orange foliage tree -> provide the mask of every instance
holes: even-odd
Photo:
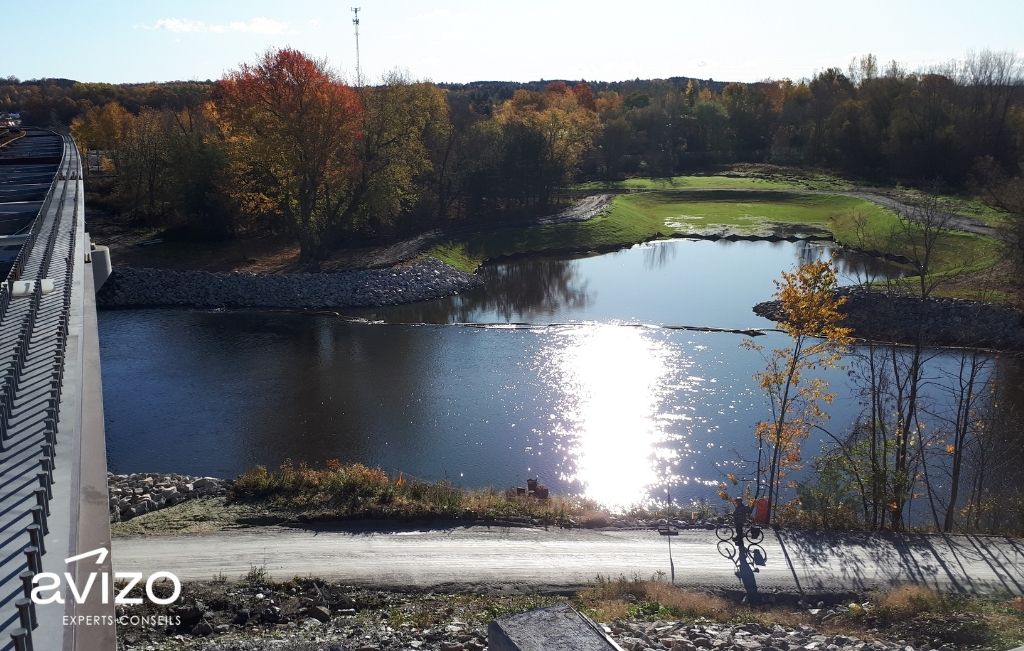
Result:
[[[580,90],[569,89],[564,82],[554,82],[542,93],[519,89],[495,111],[495,120],[504,132],[507,143],[518,139],[535,144],[535,147],[510,147],[510,151],[519,151],[524,156],[509,167],[530,179],[528,184],[534,201],[541,205],[546,204],[560,185],[570,180],[587,149],[592,146],[595,136],[601,131],[592,93],[588,87]]]
[[[349,204],[360,131],[362,108],[357,94],[320,60],[312,59],[297,50],[285,48],[267,51],[255,64],[244,64],[220,81],[217,88],[217,106],[231,150],[237,186],[242,206],[251,210],[268,209],[283,216],[299,240],[302,258],[307,259],[319,253],[323,228],[336,220]]]
[[[754,376],[770,401],[772,418],[758,423],[754,431],[759,444],[757,476],[759,485],[766,485],[770,510],[773,515],[786,473],[800,462],[800,446],[812,428],[828,417],[823,405],[830,404],[834,397],[823,378],[804,376],[810,371],[837,366],[844,350],[851,342],[851,330],[841,325],[843,317],[840,309],[847,299],[834,293],[837,286],[835,269],[828,260],[803,264],[794,272],[783,272],[781,281],[776,281],[776,297],[781,305],[783,316],[780,326],[792,339],[791,347],[774,349],[766,355],[766,369]],[[750,341],[746,346],[758,350],[763,349]],[[765,452],[768,458],[766,468],[762,461]]]

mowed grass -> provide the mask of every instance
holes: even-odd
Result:
[[[485,261],[526,254],[612,249],[650,240],[691,235],[767,236],[781,231],[830,232],[838,243],[854,248],[916,259],[915,242],[920,229],[903,225],[893,212],[869,201],[851,196],[828,194],[805,194],[775,190],[760,192],[749,190],[704,190],[660,191],[656,190],[616,196],[610,210],[586,222],[507,228],[476,235],[466,241],[443,244],[427,253],[468,271]],[[999,258],[998,243],[991,238],[960,232],[942,234],[936,245],[931,273],[948,276],[976,273],[992,266]]]

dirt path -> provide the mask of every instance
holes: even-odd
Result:
[[[992,237],[997,237],[998,233],[996,229],[974,218],[968,216],[945,212],[937,212],[935,216],[938,221],[946,223],[951,229]],[[858,189],[853,191],[840,193],[850,196],[867,200],[915,220],[918,208],[878,193],[867,190]]]
[[[172,571],[183,579],[206,580],[218,575],[237,578],[254,566],[263,567],[276,579],[310,575],[357,584],[426,587],[445,585],[527,585],[539,587],[574,587],[589,583],[598,575],[648,577],[658,572],[669,573],[668,540],[653,531],[546,530],[479,526],[444,530],[398,528],[385,533],[352,527],[341,529],[296,529],[272,527],[198,535],[115,538],[111,555],[116,571]],[[718,553],[714,531],[689,530],[671,538],[677,585],[752,589],[794,592],[828,592],[861,591],[897,583],[913,583],[973,593],[1010,593],[1024,596],[1024,542],[1012,539],[966,536],[923,535],[767,533],[763,546],[767,563],[755,573],[750,565],[738,573],[733,562]]]

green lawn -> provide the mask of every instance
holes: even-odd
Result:
[[[472,270],[482,261],[509,256],[533,253],[596,250],[628,245],[653,239],[692,234],[766,235],[789,226],[829,231],[839,243],[853,247],[913,257],[908,234],[904,234],[894,213],[867,200],[842,195],[788,193],[772,187],[763,193],[748,189],[720,190],[692,189],[652,190],[615,196],[610,210],[586,222],[501,229],[437,247],[427,253],[461,269]],[[946,274],[981,270],[994,264],[998,258],[998,245],[993,239],[958,232],[945,235],[937,246],[934,272]],[[731,177],[687,177],[707,180]]]

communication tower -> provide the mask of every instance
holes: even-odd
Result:
[[[353,18],[352,22],[354,27],[356,48],[356,82],[357,86],[361,86],[360,52],[359,51],[359,26],[360,22],[359,17],[360,7],[352,7]]]

